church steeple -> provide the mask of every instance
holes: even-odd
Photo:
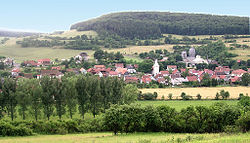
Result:
[[[153,68],[152,74],[155,76],[156,75],[159,73],[159,67],[158,60],[156,59],[154,64],[152,68]]]

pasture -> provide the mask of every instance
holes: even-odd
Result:
[[[238,101],[239,100],[190,100],[186,101],[180,100],[159,100],[155,101],[137,101],[135,102],[143,106],[149,106],[147,105],[156,106],[166,105],[176,109],[178,111],[182,111],[180,110],[189,106],[210,106],[216,103],[225,103],[229,105],[237,105]]]
[[[40,135],[25,137],[0,137],[0,142],[3,143],[59,143],[90,143],[88,142],[95,143],[162,143],[173,142],[171,143],[178,142],[188,142],[192,143],[203,142],[209,143],[211,142],[222,143],[226,142],[227,143],[246,143],[250,141],[250,133],[240,134],[225,134],[221,133],[205,134],[196,134],[174,133],[135,133],[114,135],[111,133],[88,133],[84,134],[78,134],[56,135]]]
[[[196,95],[199,94],[202,96],[202,99],[214,99],[216,95],[217,92],[219,92],[224,89],[224,90],[229,92],[230,94],[229,100],[230,99],[236,99],[238,98],[240,93],[246,94],[250,95],[250,87],[242,87],[238,86],[240,87],[205,87],[191,88],[193,87],[187,88],[157,88],[145,89],[141,89],[139,90],[143,92],[141,93],[151,93],[156,92],[158,93],[158,97],[156,98],[161,99],[163,95],[164,97],[164,99],[168,99],[168,95],[171,93],[173,94],[173,98],[171,99],[181,99],[180,95],[181,95],[182,92],[184,92],[188,95],[192,96],[195,100],[196,99]]]

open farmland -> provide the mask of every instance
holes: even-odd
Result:
[[[51,48],[45,47],[33,47],[23,48],[19,45],[18,44],[17,46],[16,41],[21,39],[20,38],[10,38],[4,45],[0,45],[0,55],[5,55],[3,56],[14,58],[16,62],[20,63],[26,60],[35,60],[43,58],[49,58],[53,60],[57,58],[60,59],[66,59],[74,56],[77,55],[82,52],[87,52],[91,58],[94,52],[95,51],[85,50],[80,50],[64,49],[56,47]]]
[[[238,98],[240,93],[246,94],[250,95],[250,87],[201,87],[197,88],[165,88],[147,89],[141,89],[139,90],[143,92],[141,93],[151,93],[156,92],[158,93],[158,97],[156,98],[161,99],[163,95],[165,99],[168,99],[168,94],[172,93],[173,95],[173,99],[181,99],[180,95],[181,95],[182,92],[184,92],[188,95],[193,96],[191,97],[196,98],[196,95],[199,94],[202,96],[202,99],[214,99],[217,92],[219,92],[224,89],[224,90],[229,92],[230,94],[229,100],[230,99],[236,99]]]
[[[250,135],[249,133],[241,134],[222,134],[217,133],[211,134],[188,134],[180,133],[182,134],[164,133],[142,133],[126,134],[118,135],[116,136],[111,133],[87,133],[85,134],[79,134],[57,135],[42,135],[26,137],[1,137],[0,140],[1,143],[52,143],[50,142],[57,143],[90,143],[88,142],[100,143],[152,143],[179,142],[188,142],[193,143],[200,142],[204,142],[208,143],[212,142],[221,143],[236,143],[234,142],[241,143],[246,143],[250,141]]]

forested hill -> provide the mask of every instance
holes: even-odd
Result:
[[[132,38],[139,38],[141,39],[158,37],[162,34],[167,34],[190,35],[210,35],[233,34],[249,34],[249,17],[225,16],[214,15],[202,14],[174,13],[166,12],[121,12],[119,13],[113,13],[106,15],[104,15],[98,18],[82,22],[77,23],[71,26],[71,29],[76,29],[80,31],[90,30],[94,30],[100,33],[104,31],[117,34],[123,37]]]
[[[22,32],[10,31],[0,30],[0,37],[21,37],[28,36],[37,35],[40,33],[26,32]]]

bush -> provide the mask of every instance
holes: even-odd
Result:
[[[3,121],[1,121],[0,124],[0,135],[3,136],[28,136],[33,134],[32,130],[24,126],[18,125],[20,126],[14,126],[11,124],[7,122]]]
[[[246,132],[250,130],[250,111],[247,112],[241,115],[237,121],[236,122],[236,123],[240,128],[243,132]]]

